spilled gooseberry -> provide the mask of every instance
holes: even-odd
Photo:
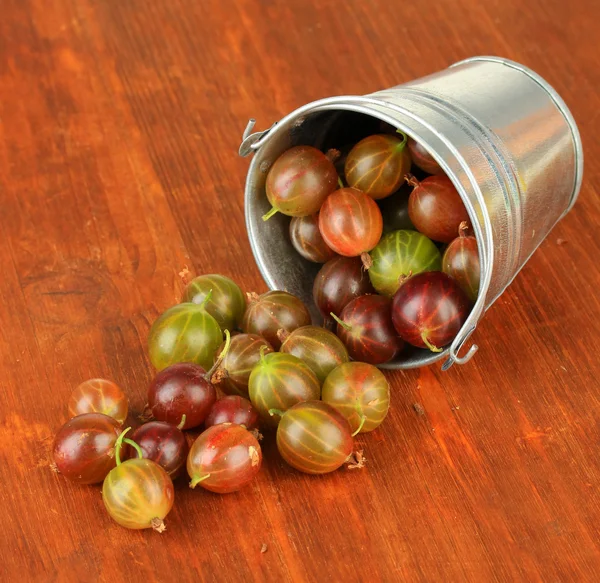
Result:
[[[295,296],[285,291],[270,291],[261,295],[254,294],[248,294],[248,306],[242,321],[242,330],[246,333],[257,334],[265,338],[274,349],[278,350],[281,344],[277,334],[280,329],[290,333],[297,328],[311,324],[311,317],[309,311],[301,300]]]
[[[201,433],[192,446],[189,453],[187,463],[187,470],[191,479],[190,487],[195,488],[198,484],[205,489],[220,494],[235,492],[248,484],[256,475],[261,467],[262,459],[262,453],[259,443],[253,434],[241,425],[223,423],[211,427]]]
[[[283,459],[291,466],[300,471],[311,474],[321,474],[334,471],[348,461],[353,451],[354,444],[350,425],[345,417],[335,408],[330,404],[319,401],[313,400],[299,403],[286,411],[272,410],[273,415],[281,416],[281,420],[278,426],[276,440],[278,450]]]
[[[230,348],[212,377],[212,383],[227,395],[237,395],[248,398],[248,383],[251,371],[260,359],[260,348],[265,346],[265,353],[273,352],[272,346],[262,337],[256,334],[239,334],[232,337]],[[222,352],[225,346],[223,343],[215,354],[216,359]]]
[[[315,326],[305,326],[295,330],[290,334],[284,333],[280,336],[283,341],[279,352],[294,355],[304,362],[315,373],[321,385],[329,373],[336,367],[349,360],[348,352],[342,341],[334,334],[324,328]]]
[[[120,424],[124,422],[128,413],[128,401],[123,391],[113,382],[105,379],[95,378],[83,382],[74,389],[70,397],[68,404],[68,411],[70,416],[73,417],[87,413],[101,413],[113,418]]]
[[[302,401],[318,399],[320,395],[320,382],[311,369],[301,360],[292,354],[280,353],[265,354],[261,348],[261,357],[259,362],[254,368],[250,376],[249,385],[249,394],[252,404],[258,412],[262,421],[267,425],[273,427],[279,423],[279,415],[273,416],[269,414],[270,409],[276,408],[283,411]]]
[[[258,413],[249,400],[243,397],[236,395],[228,395],[217,400],[213,405],[205,421],[206,428],[223,423],[231,423],[244,426],[248,430],[256,429],[258,427],[259,417]]]
[[[75,417],[66,422],[56,434],[53,446],[53,457],[58,471],[71,481],[81,484],[92,484],[102,482],[111,469],[115,467],[115,445],[120,432],[120,425],[114,418],[98,413],[87,413]]]
[[[322,395],[322,400],[336,408],[349,422],[353,434],[370,432],[380,425],[388,413],[390,393],[389,385],[385,377],[375,366],[362,362],[350,362],[342,365],[333,370],[328,376],[323,386]]]
[[[131,440],[137,444],[142,452],[142,457],[156,463],[164,469],[173,480],[180,475],[185,465],[189,448],[185,435],[179,428],[169,423],[158,421],[153,421],[144,424],[137,428],[131,435]],[[137,451],[135,447],[130,445],[126,455],[129,459],[137,456]]]
[[[176,305],[166,310],[153,324],[150,331],[148,341],[150,360],[157,370],[161,370],[175,363],[186,362],[194,363],[208,369],[212,365],[214,352],[223,340],[223,334],[217,321],[206,311],[206,305],[210,300],[212,294],[208,293],[201,305],[189,302]]]
[[[166,529],[164,519],[171,509],[174,501],[174,490],[172,480],[162,467],[149,459],[142,459],[142,452],[134,441],[122,438],[129,428],[119,436],[116,448],[116,466],[105,478],[102,489],[102,496],[104,504],[110,516],[120,525],[130,529],[142,529],[151,528],[160,533]],[[121,462],[120,452],[122,440],[136,449],[139,457]]]
[[[207,274],[195,278],[189,282],[183,293],[182,302],[190,302],[204,306],[206,310],[217,322],[222,330],[235,330],[238,326],[244,313],[246,305],[245,297],[238,285],[230,278],[217,274]],[[209,299],[204,303],[209,294]]]

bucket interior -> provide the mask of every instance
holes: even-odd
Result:
[[[270,166],[285,150],[297,145],[311,145],[325,152],[333,148],[343,153],[363,138],[376,133],[394,133],[396,128],[375,116],[360,112],[337,109],[314,112],[282,123],[258,150],[250,166],[246,189],[246,222],[254,255],[263,278],[271,289],[285,290],[301,298],[310,309],[314,324],[323,324],[323,319],[313,300],[312,290],[315,277],[322,265],[307,261],[296,252],[289,238],[290,217],[277,213],[264,223],[262,217],[270,208],[265,191],[266,176]],[[379,367],[391,369],[406,369],[429,365],[448,356],[448,347],[442,352],[436,353],[407,345],[400,355],[393,360]],[[420,179],[419,170],[413,165],[412,172]]]

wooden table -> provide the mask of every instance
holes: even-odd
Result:
[[[0,12],[0,476],[0,572],[2,581],[224,581],[364,582],[387,581],[598,581],[600,577],[600,364],[600,246],[599,242],[600,106],[599,3],[592,0],[460,1],[326,0],[2,0]],[[146,334],[156,315],[181,298],[179,272],[186,264],[194,273],[222,272],[238,280],[246,290],[265,290],[252,258],[243,221],[243,187],[248,161],[236,156],[242,132],[251,115],[264,128],[298,106],[326,95],[367,93],[430,73],[470,55],[496,54],[522,62],[543,75],[565,99],[580,124],[586,153],[584,186],[575,209],[556,228],[480,325],[475,338],[481,349],[470,364],[442,373],[439,366],[389,375],[393,392],[391,415],[379,431],[359,439],[369,463],[363,471],[342,470],[324,477],[303,476],[283,464],[271,442],[265,442],[265,467],[254,484],[238,494],[219,496],[178,485],[166,533],[128,531],[113,523],[104,510],[99,487],[75,487],[49,469],[52,435],[66,419],[66,401],[74,385],[91,376],[110,377],[127,390],[134,413],[141,412],[152,370],[146,355]]]

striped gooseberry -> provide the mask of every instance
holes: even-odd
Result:
[[[389,385],[383,373],[374,366],[363,362],[350,362],[339,366],[329,374],[323,386],[322,393],[322,400],[336,408],[347,420],[350,425],[353,434],[370,432],[380,425],[388,413],[390,394]]]
[[[235,330],[238,326],[244,313],[246,305],[245,297],[238,285],[230,278],[217,274],[207,274],[196,277],[187,284],[182,297],[182,302],[190,302],[202,305],[210,292],[210,298],[204,305],[206,310],[217,322],[222,330],[227,329],[231,331]]]
[[[441,255],[435,244],[424,235],[415,231],[399,230],[385,235],[371,253],[372,264],[368,271],[370,280],[374,288],[382,295],[392,297],[400,285],[401,278],[409,275],[427,271],[441,271]]]
[[[349,360],[348,352],[342,341],[334,334],[324,328],[310,325],[295,329],[291,334],[282,334],[283,343],[280,348],[280,352],[294,355],[304,362],[315,374],[321,385],[329,373],[336,367]]]
[[[309,311],[301,300],[295,296],[285,291],[270,291],[260,295],[253,293],[248,294],[248,305],[241,325],[243,332],[260,335],[265,338],[276,351],[280,348],[281,342],[278,337],[278,331],[282,329],[289,333],[299,327],[311,324],[311,317]]]
[[[270,415],[269,411],[274,408],[283,411],[302,401],[318,399],[320,395],[320,382],[312,370],[301,360],[292,354],[280,353],[274,353],[266,354],[262,348],[260,362],[254,367],[249,380],[249,394],[251,402],[265,424],[274,428],[279,422],[279,415]]]
[[[367,273],[360,258],[356,257],[335,257],[324,265],[316,275],[313,285],[313,299],[325,320],[329,320],[331,312],[339,316],[345,305],[355,298],[362,295],[375,292]]]
[[[68,411],[70,416],[73,417],[87,413],[101,413],[113,418],[120,424],[124,423],[128,413],[128,401],[123,391],[113,382],[105,379],[97,378],[84,381],[73,390],[68,403]]]
[[[142,459],[142,451],[135,442],[123,438],[129,427],[119,436],[116,448],[116,467],[105,477],[102,489],[102,496],[105,507],[112,518],[120,525],[130,529],[142,529],[151,528],[160,533],[166,529],[164,519],[171,509],[174,501],[174,489],[172,481],[167,473],[160,465],[149,459]],[[136,449],[139,457],[121,462],[120,455],[121,444],[124,441]]]
[[[260,348],[265,346],[265,353],[273,352],[272,346],[262,337],[256,334],[239,334],[232,337],[230,347],[212,378],[213,384],[227,395],[237,395],[248,398],[248,384],[251,371],[260,359]],[[225,344],[222,344],[215,354],[215,359],[223,352]]]
[[[414,188],[409,197],[408,210],[410,218],[416,229],[434,241],[449,243],[455,238],[460,224],[464,221],[468,223],[469,219],[466,208],[456,188],[447,176],[430,176],[419,182],[413,175],[407,175],[406,180]]]
[[[375,295],[366,295],[356,298],[347,304],[339,317],[332,313],[332,317],[337,321],[337,334],[346,347],[350,356],[354,360],[376,365],[382,364],[392,359],[402,350],[404,343],[397,333],[393,326],[391,318],[391,300],[383,296]]]
[[[470,300],[454,280],[443,272],[428,272],[412,276],[404,281],[394,296],[392,304],[392,319],[395,329],[403,340],[416,347],[427,348],[433,352],[439,352],[452,341],[466,320],[471,308]]]
[[[196,440],[191,447],[187,461],[187,470],[191,479],[189,487],[194,488],[199,485],[205,489],[220,494],[235,492],[248,484],[256,475],[260,469],[262,461],[262,454],[260,446],[254,435],[243,426],[229,423],[221,423],[205,430]]]
[[[221,363],[229,348],[230,338],[229,331],[225,330],[227,340],[219,358],[208,372],[201,366],[191,363],[178,363],[165,368],[156,375],[149,387],[147,412],[148,417],[176,425],[181,429],[187,429],[195,427],[203,423],[216,399],[216,391],[211,379]]]
[[[206,311],[206,304],[211,300],[210,291],[201,305],[190,302],[178,304],[166,310],[153,324],[149,334],[148,343],[150,359],[155,368],[159,371],[173,364],[183,362],[191,362],[208,369],[212,365],[214,352],[223,341],[223,334],[217,320]]]
[[[396,191],[402,183],[405,175],[410,171],[411,161],[409,152],[406,146],[407,140],[406,136],[398,131],[401,136],[385,134],[378,134],[366,137],[355,145],[347,156],[345,164],[345,177],[349,186],[359,189],[374,199],[379,199],[387,197]]]
[[[331,160],[324,154],[316,148],[304,145],[294,147],[284,152],[272,165],[267,175],[266,184],[266,195],[272,207],[270,211],[263,216],[263,220],[267,220],[277,212],[290,216],[306,216],[318,212],[325,198],[336,189],[338,182],[338,174]]]
[[[411,138],[408,138],[408,147],[412,161],[417,167],[427,173],[436,175],[443,174],[443,171],[439,165],[425,147],[418,142]]]
[[[382,234],[383,222],[381,211],[372,198],[356,188],[342,188],[329,195],[323,204],[319,213],[319,229],[327,246],[340,255],[349,257],[360,256],[365,254],[376,246]]]
[[[475,302],[478,295],[480,284],[480,263],[477,242],[475,237],[466,234],[468,227],[467,223],[463,222],[459,227],[459,236],[452,241],[446,249],[442,258],[442,270],[456,281],[461,288],[467,295],[471,301]]]
[[[272,414],[281,416],[281,420],[277,429],[276,441],[278,450],[283,458],[289,465],[302,472],[312,474],[321,474],[335,471],[351,458],[354,445],[351,428],[347,420],[338,410],[328,403],[313,400],[303,402],[296,405],[284,412],[273,410]]]

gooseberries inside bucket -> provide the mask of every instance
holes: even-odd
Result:
[[[398,135],[397,131],[402,130],[410,139],[418,139],[399,122],[392,125],[386,115],[354,110],[367,108],[340,104],[337,109],[320,109],[318,105],[309,113],[302,116],[290,116],[279,123],[257,151],[251,164],[248,175],[245,200],[247,228],[256,261],[263,277],[271,289],[283,289],[299,297],[308,306],[315,324],[323,324],[323,315],[313,301],[313,282],[322,265],[308,261],[298,254],[290,240],[289,233],[291,217],[278,213],[265,223],[261,218],[271,208],[265,193],[266,177],[275,160],[284,152],[297,145],[310,145],[325,153],[335,161],[336,168],[344,168],[344,158],[356,143],[371,135],[378,134]],[[388,363],[380,365],[384,368],[413,368],[430,364],[447,356],[448,346],[441,352],[432,352],[428,350],[407,346],[401,354]],[[419,181],[428,175],[413,164],[411,171]],[[388,204],[385,198],[375,202],[384,210]]]

